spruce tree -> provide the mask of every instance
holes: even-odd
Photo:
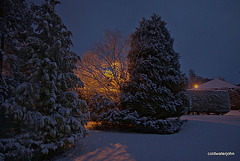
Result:
[[[30,12],[29,8],[24,0],[18,1],[20,0],[2,0],[0,4],[0,42],[1,46],[0,47],[0,138],[11,136],[15,133],[19,126],[13,124],[9,119],[3,118],[6,117],[4,107],[6,106],[2,106],[6,100],[7,101],[13,103],[12,99],[14,96],[14,91],[18,85],[24,81],[24,75],[21,71],[21,68],[25,59],[25,55],[23,54],[21,50],[24,45],[25,34],[28,29],[31,28],[32,19],[31,18],[32,14]]]
[[[165,22],[157,14],[152,14],[150,21],[143,18],[135,32],[131,35],[130,50],[128,57],[129,63],[128,68],[130,79],[128,83],[123,87],[122,94],[122,110],[133,119],[142,118],[149,120],[165,119],[169,117],[180,117],[184,112],[188,101],[184,92],[187,86],[187,79],[184,74],[180,70],[179,55],[173,48],[173,39],[170,35]]]
[[[11,92],[10,88],[15,88],[18,83],[22,80],[22,76],[20,70],[24,57],[20,50],[24,43],[24,33],[27,29],[31,27],[31,14],[27,5],[25,1],[13,0],[2,0],[0,4],[0,95],[1,105],[5,98],[6,99],[12,96],[12,92]]]
[[[56,0],[46,0],[41,6],[32,5],[31,9],[33,13],[33,24],[31,29],[26,33],[24,45],[21,49],[21,52],[24,53],[25,59],[21,68],[21,72],[24,77],[23,81],[17,84],[13,92],[13,97],[4,100],[2,109],[4,110],[5,116],[14,121],[19,126],[19,130],[16,135],[11,138],[0,140],[0,157],[3,156],[7,159],[20,159],[27,160],[38,156],[38,154],[47,154],[57,149],[65,147],[69,144],[73,144],[78,139],[85,136],[88,132],[84,127],[88,116],[86,112],[87,107],[86,102],[77,97],[76,89],[83,86],[82,81],[74,74],[75,64],[79,58],[75,53],[71,52],[70,48],[72,44],[71,39],[71,32],[67,30],[60,17],[56,14],[55,7],[59,2]]]

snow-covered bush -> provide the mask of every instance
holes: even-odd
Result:
[[[96,94],[91,96],[87,100],[87,102],[90,114],[90,120],[93,121],[103,121],[112,120],[108,117],[106,117],[108,114],[109,113],[116,108],[117,104],[114,100],[103,95]]]
[[[228,91],[230,96],[230,101],[232,111],[233,110],[240,110],[240,89],[229,89]]]
[[[191,106],[190,107],[189,112],[206,113],[226,113],[230,111],[230,99],[229,94],[227,90],[189,90],[187,91],[190,97],[190,102]]]
[[[74,144],[77,139],[84,137],[89,133],[84,126],[88,117],[87,110],[87,103],[77,97],[76,89],[83,86],[82,81],[74,74],[75,64],[79,57],[70,51],[70,47],[72,43],[70,38],[71,34],[63,23],[60,17],[56,14],[55,7],[59,2],[56,0],[47,0],[41,6],[32,5],[31,11],[33,12],[33,26],[25,34],[25,38],[24,45],[19,49],[21,54],[25,54],[25,58],[20,67],[20,71],[23,79],[16,84],[14,88],[8,87],[10,96],[3,98],[0,110],[4,112],[4,117],[12,122],[13,130],[17,129],[15,136],[0,139],[0,157],[10,160],[29,160],[33,157],[35,161],[42,155],[48,154],[54,151],[65,147],[70,144]]]
[[[131,113],[129,111],[125,110],[120,111],[118,108],[114,108],[114,109],[105,114],[105,120],[103,119],[100,124],[96,124],[92,125],[92,128],[97,129],[114,129],[131,131],[138,132],[148,133],[167,134],[172,134],[178,132],[181,128],[181,126],[185,121],[178,118],[162,119],[157,119],[149,117],[140,117],[137,111],[135,111]]]

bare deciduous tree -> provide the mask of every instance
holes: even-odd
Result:
[[[127,65],[127,61],[126,57],[129,49],[129,45],[128,38],[123,37],[118,30],[113,31],[105,31],[105,38],[96,43],[93,49],[83,54],[82,58],[78,65],[78,69],[76,73],[81,79],[84,83],[85,86],[83,91],[87,96],[95,94],[102,94],[110,98],[118,100],[120,92],[121,85],[128,79]]]

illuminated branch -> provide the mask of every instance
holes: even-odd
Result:
[[[112,98],[119,99],[114,96],[119,96],[120,92],[120,88],[124,82],[128,79],[127,64],[126,56],[129,48],[129,43],[122,37],[118,31],[109,31],[105,33],[105,39],[101,41],[96,44],[94,49],[84,53],[81,61],[78,65],[78,70],[77,74],[85,84],[85,89],[92,89],[87,91],[91,91],[94,93],[102,93],[107,96],[107,95]]]

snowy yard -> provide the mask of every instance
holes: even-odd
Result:
[[[210,160],[218,161],[240,161],[240,111],[232,111],[225,115],[188,115],[182,116],[182,119],[190,120],[182,127],[182,129],[179,133],[171,135],[143,134],[135,133],[127,133],[119,132],[101,131],[91,130],[89,136],[81,141],[76,147],[66,152],[54,160],[61,161],[97,161],[102,160],[111,161],[115,160],[158,161],[212,161]],[[232,152],[236,154],[232,156],[208,156],[207,152]]]

